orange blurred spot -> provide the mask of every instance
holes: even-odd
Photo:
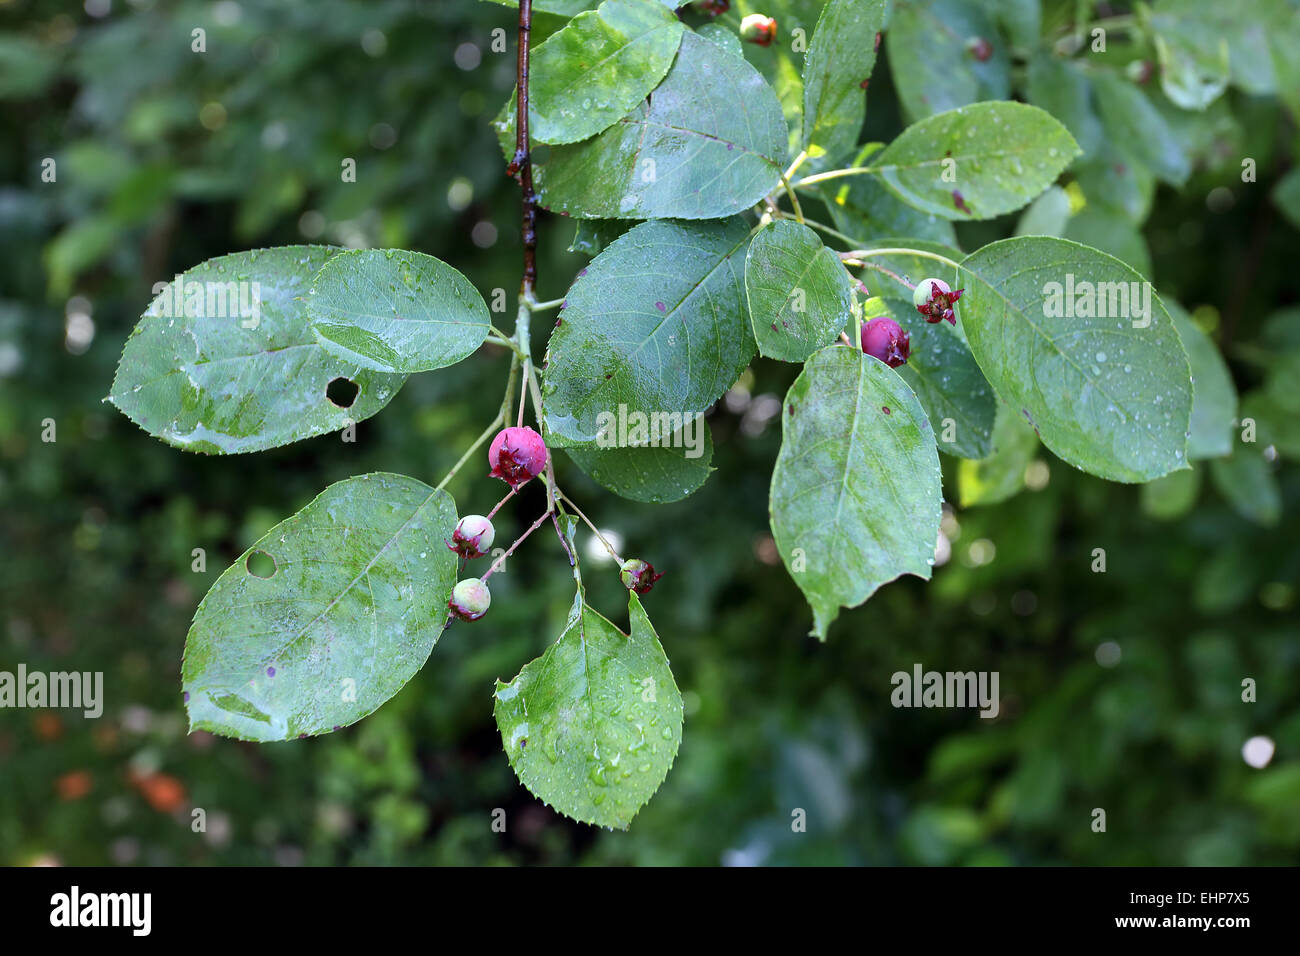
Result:
[[[86,770],[78,770],[63,774],[56,780],[56,790],[60,798],[66,801],[77,800],[87,795],[93,787],[93,776]]]
[[[38,737],[47,741],[56,739],[62,735],[63,729],[63,723],[58,715],[48,712],[42,712],[34,716],[34,728]]]
[[[174,811],[185,803],[187,796],[185,787],[177,778],[163,773],[133,775],[132,782],[144,798],[155,810],[168,813]]]

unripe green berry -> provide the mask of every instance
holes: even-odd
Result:
[[[478,578],[467,578],[457,582],[452,591],[448,606],[452,613],[459,618],[466,621],[473,621],[482,617],[487,611],[491,602],[490,592],[486,584]]]

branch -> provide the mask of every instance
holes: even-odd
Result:
[[[536,259],[536,197],[534,192],[529,129],[529,85],[531,0],[519,0],[519,25],[517,67],[516,146],[513,158],[507,169],[507,175],[518,176],[522,191],[522,212],[521,235],[524,251],[524,268],[520,295],[526,300],[532,300],[537,278]]]

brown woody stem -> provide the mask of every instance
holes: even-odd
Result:
[[[507,175],[517,175],[522,189],[522,216],[521,235],[524,251],[524,268],[520,295],[527,300],[532,300],[536,282],[536,197],[534,192],[529,129],[529,78],[530,56],[531,0],[519,0],[519,23],[517,69],[516,148],[512,161],[507,169]]]

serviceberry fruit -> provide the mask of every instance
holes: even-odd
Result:
[[[716,17],[717,16],[727,12],[730,8],[730,0],[699,0],[693,6],[701,13]]]
[[[976,60],[982,62],[987,61],[992,56],[993,48],[991,44],[986,38],[975,36],[969,39],[966,44],[967,49]]]
[[[762,46],[768,46],[776,39],[777,27],[777,22],[774,18],[758,14],[749,14],[742,19],[740,29],[740,36],[742,40]]]
[[[488,456],[491,469],[489,475],[500,478],[513,487],[521,485],[545,470],[548,458],[547,448],[541,436],[530,427],[507,427],[497,434],[490,445]]]
[[[930,323],[937,323],[944,320],[955,326],[955,314],[952,307],[963,293],[964,289],[951,290],[947,283],[938,278],[926,278],[915,287],[913,301],[919,313]]]
[[[461,556],[467,558],[479,558],[488,552],[494,540],[494,527],[489,519],[481,515],[466,515],[459,520],[454,530],[452,540],[446,545]]]
[[[624,561],[620,568],[620,578],[625,587],[639,594],[643,594],[649,592],[657,580],[662,577],[663,573],[655,573],[653,565],[640,559],[633,558]]]
[[[867,321],[862,327],[861,336],[861,347],[864,352],[894,368],[901,366],[907,362],[910,352],[910,337],[892,317],[880,316]]]
[[[490,592],[486,584],[478,578],[466,578],[457,582],[452,591],[448,606],[455,616],[466,621],[474,621],[480,619],[487,611],[491,602]]]

